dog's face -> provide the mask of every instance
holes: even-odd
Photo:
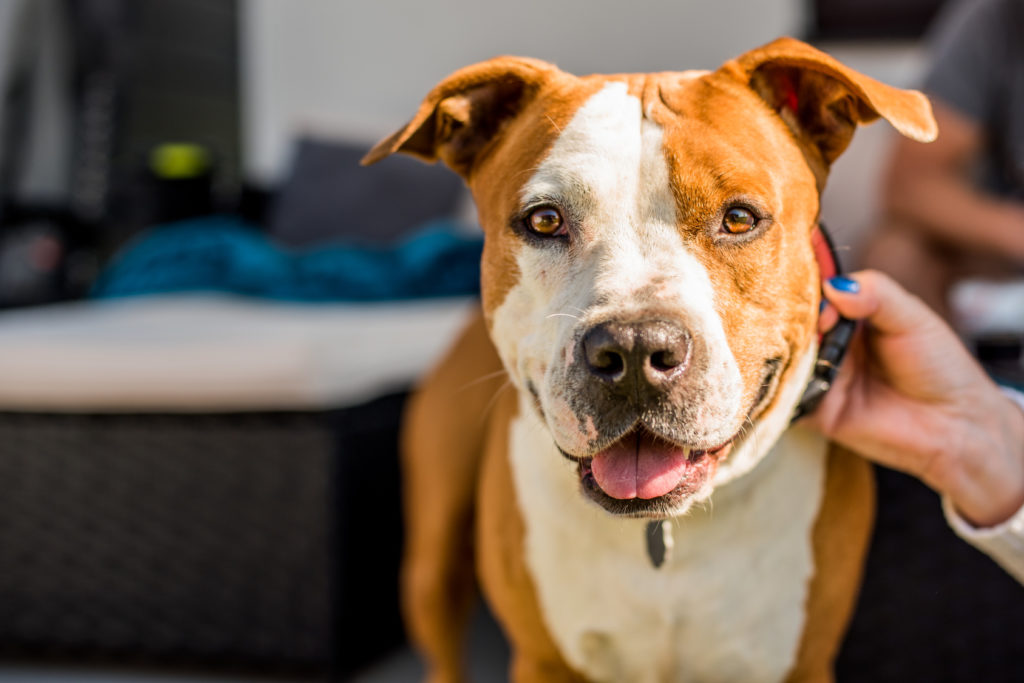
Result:
[[[918,94],[893,90],[846,70],[802,43],[783,39],[711,72],[575,77],[542,63],[506,58],[468,68],[439,85],[411,124],[371,152],[370,160],[399,149],[443,159],[469,181],[486,235],[482,273],[483,304],[494,342],[512,380],[543,419],[559,452],[574,463],[582,493],[616,515],[663,517],[679,514],[718,485],[754,467],[785,427],[813,364],[819,283],[810,236],[818,214],[818,196],[830,163],[845,147],[857,123],[883,114],[908,134],[924,139],[934,134],[926,102]]]
[[[483,285],[493,338],[516,386],[530,393],[562,454],[576,461],[583,492],[610,511],[629,515],[672,514],[708,493],[718,464],[773,402],[784,379],[798,385],[806,376],[805,356],[812,351],[818,284],[809,233],[817,215],[817,182],[783,122],[750,90],[703,75],[655,75],[585,81],[578,86],[578,102],[564,120],[547,120],[551,105],[541,95],[510,125],[505,140],[481,165],[474,182],[487,235]],[[535,157],[524,159],[517,140],[550,139]]]

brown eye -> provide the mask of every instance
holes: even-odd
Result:
[[[527,226],[533,232],[539,235],[548,237],[559,236],[566,232],[563,218],[556,209],[548,207],[536,209],[530,213],[527,219]]]
[[[724,231],[730,234],[741,234],[747,232],[755,227],[758,221],[757,217],[749,210],[741,207],[732,207],[726,211],[723,220],[722,227]]]

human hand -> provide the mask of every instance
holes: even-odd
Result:
[[[1024,411],[999,390],[944,322],[923,303],[882,272],[864,271],[826,282],[823,290],[830,304],[824,308],[819,325],[823,332],[834,325],[840,313],[848,318],[864,320],[831,389],[807,422],[835,441],[880,464],[912,474],[949,499],[964,518],[979,527],[993,526],[1011,517],[1024,503]]]

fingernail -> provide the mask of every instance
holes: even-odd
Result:
[[[836,276],[829,279],[828,282],[830,286],[839,291],[847,293],[855,294],[860,291],[860,286],[858,282],[852,279],[842,276]]]
[[[823,298],[820,302],[819,309],[819,314],[823,312],[825,309],[827,305],[827,301]]]

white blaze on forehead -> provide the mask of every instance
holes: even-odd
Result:
[[[520,192],[525,203],[546,199],[557,199],[568,204],[567,209],[583,213],[587,225],[627,222],[643,217],[630,214],[656,212],[659,219],[671,222],[674,218],[674,205],[661,143],[661,127],[644,117],[640,99],[628,93],[626,82],[613,82],[593,96],[583,105],[557,139],[550,153]]]
[[[549,154],[520,193],[527,202],[533,197],[560,196],[579,201],[586,197],[572,196],[586,190],[621,192],[635,185],[641,150],[641,127],[642,115],[640,99],[628,94],[626,82],[613,82],[591,97],[580,109],[562,131]],[[573,180],[582,184],[577,187],[569,185]]]

